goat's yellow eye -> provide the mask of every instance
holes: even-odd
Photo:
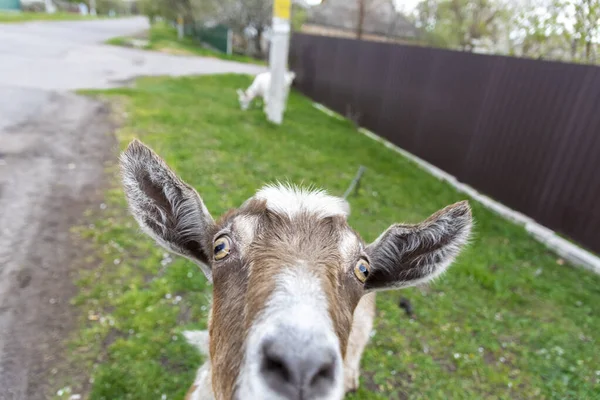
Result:
[[[355,266],[354,268],[354,272],[356,276],[360,281],[364,283],[367,279],[368,275],[369,275],[370,267],[368,262],[364,260],[359,260]]]
[[[215,260],[221,260],[230,254],[230,241],[228,237],[222,236],[217,239],[214,243],[214,249],[213,247],[214,256]]]

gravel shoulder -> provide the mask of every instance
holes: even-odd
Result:
[[[36,110],[37,116],[0,131],[0,389],[0,399],[45,399],[47,392],[47,375],[64,352],[63,343],[73,326],[75,316],[69,301],[74,294],[72,260],[81,255],[70,238],[69,228],[79,222],[84,210],[101,201],[105,165],[116,153],[116,144],[107,106],[99,101],[68,93],[48,93],[38,94],[45,99]]]

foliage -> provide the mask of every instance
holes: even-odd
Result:
[[[593,63],[600,61],[600,0],[534,0],[516,3],[509,2],[505,4],[498,0],[424,0],[418,5],[414,15],[415,23],[425,32],[427,41],[431,45],[472,51],[478,46],[483,50],[495,53],[545,59]]]
[[[513,25],[513,29],[510,46],[510,51],[512,55],[523,56],[542,59],[544,58],[563,59],[567,53],[560,51],[569,47],[569,38],[560,22],[560,16],[562,12],[560,0],[552,0],[554,6],[550,8],[546,8],[546,2],[543,0],[513,8],[514,19],[512,21]]]
[[[186,23],[192,23],[195,19],[194,11],[203,12],[206,6],[212,4],[212,1],[200,0],[141,0],[137,3],[141,13],[147,16],[152,24],[155,22],[157,16],[160,16],[170,21],[175,21],[179,17],[183,18]]]
[[[102,15],[108,15],[112,11],[118,14],[130,14],[132,11],[132,6],[130,2],[126,2],[121,0],[95,0],[97,14]]]
[[[441,30],[436,29],[438,20],[437,11],[438,0],[422,0],[417,6],[413,18],[416,25],[424,34],[423,36],[425,41],[431,46],[449,48],[455,46],[442,34]]]
[[[575,22],[573,28],[572,38],[573,48],[573,58],[587,62],[600,61],[596,59],[600,54],[597,54],[598,48],[600,44],[600,0],[566,0],[566,6],[574,10],[574,18]]]
[[[248,29],[253,33],[253,38],[254,50],[249,52],[262,57],[264,49],[262,45],[263,35],[271,24],[272,20],[272,10],[273,4],[272,0],[223,0],[218,2],[215,16],[218,21],[227,25],[232,28],[234,32],[243,37]]]
[[[600,277],[590,272],[570,267],[529,236],[525,230],[499,217],[476,202],[472,203],[477,228],[472,244],[441,279],[429,286],[379,294],[375,332],[363,358],[360,390],[348,399],[600,399],[600,317]],[[446,183],[436,179],[400,155],[356,131],[349,122],[330,118],[314,108],[311,101],[292,90],[283,126],[268,124],[259,108],[245,112],[240,111],[234,88],[245,87],[252,81],[248,76],[225,75],[190,78],[143,78],[133,87],[102,92],[115,104],[125,103],[126,121],[118,133],[122,148],[135,136],[143,140],[158,151],[179,174],[199,191],[214,216],[239,205],[264,183],[279,179],[309,183],[328,189],[333,194],[342,194],[361,164],[367,167],[358,193],[350,197],[352,211],[350,222],[367,241],[372,241],[393,221],[417,222],[445,205],[465,198]],[[91,399],[182,399],[201,361],[196,351],[182,340],[181,330],[206,328],[210,289],[197,266],[179,257],[169,256],[140,232],[127,210],[115,169],[112,189],[108,190],[104,206],[94,209],[85,225],[77,229],[76,237],[90,246],[81,264],[77,305],[83,316],[81,330],[75,333],[71,357],[76,370],[91,375]],[[410,299],[416,317],[409,319],[398,305],[401,296]],[[88,376],[72,379],[74,393],[79,393],[77,385],[87,385]],[[57,389],[68,382],[57,378]]]
[[[415,17],[417,26],[424,30],[435,44],[471,52],[476,47],[478,40],[489,39],[496,43],[499,39],[501,22],[506,14],[506,10],[503,5],[493,0],[425,0],[418,5]]]
[[[273,3],[272,0],[226,0],[221,3],[219,11],[221,21],[228,23],[235,31],[241,32],[247,27],[252,27],[258,30],[263,30],[271,24]]]
[[[154,0],[139,0],[137,4],[139,10],[142,14],[147,16],[151,25],[152,25],[156,22],[156,18],[162,15],[162,10],[163,12],[162,5],[163,5],[160,1]]]
[[[306,9],[295,4],[292,5],[291,22],[292,30],[297,31],[301,31],[302,26],[307,18],[307,13]]]
[[[549,2],[541,1],[534,3],[515,11],[515,33],[513,37],[513,54],[531,57],[559,60],[592,63],[597,62],[598,50],[600,43],[600,0],[552,0]]]
[[[221,23],[227,25],[237,34],[243,36],[245,29],[250,28],[255,31],[254,42],[257,54],[262,55],[262,44],[263,34],[270,25],[272,17],[272,0],[145,0],[141,0],[140,8],[143,14],[147,15],[152,23],[159,15],[170,21],[175,21],[178,17],[182,17],[185,23],[190,24],[197,22],[202,23]]]

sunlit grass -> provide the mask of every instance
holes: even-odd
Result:
[[[84,16],[76,13],[58,12],[51,14],[43,12],[4,12],[0,11],[0,23],[10,23],[34,21],[48,21],[71,20],[83,20],[96,19],[96,17],[89,16]]]

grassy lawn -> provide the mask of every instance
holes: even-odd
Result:
[[[164,23],[155,23],[150,28],[147,39],[149,43],[143,48],[146,50],[152,50],[179,55],[197,56],[212,57],[230,61],[234,61],[258,64],[260,65],[267,64],[263,61],[259,60],[247,56],[235,54],[229,55],[203,47],[199,42],[189,37],[185,37],[181,40],[178,39],[176,29]],[[109,40],[105,43],[120,46],[129,46],[130,37],[116,37]]]
[[[476,224],[476,238],[447,274],[431,286],[379,294],[376,331],[362,361],[361,389],[349,399],[600,399],[600,277],[568,266],[528,236],[522,228],[506,222],[478,204],[472,203]],[[350,123],[331,118],[313,108],[309,100],[292,92],[285,120],[281,128],[268,124],[259,108],[241,112],[233,89],[250,84],[247,76],[228,75],[193,78],[144,78],[133,88],[112,90],[101,94],[113,101],[127,118],[117,134],[122,148],[135,136],[150,144],[189,183],[196,187],[214,216],[239,205],[266,181],[285,180],[315,184],[341,196],[361,163],[367,167],[359,192],[350,198],[352,208],[351,223],[369,242],[394,221],[417,222],[443,206],[465,198],[448,185],[435,179],[399,155],[354,130]],[[90,392],[90,399],[182,399],[202,359],[180,336],[183,329],[205,329],[211,291],[199,269],[190,262],[170,256],[142,234],[126,211],[124,198],[113,166],[114,181],[104,203],[87,215],[90,224],[73,230],[88,256],[80,260],[80,293],[75,302],[82,312],[81,330],[73,338],[71,373],[57,374],[56,387]],[[416,317],[409,319],[397,304],[402,296],[411,300]]]
[[[75,20],[90,19],[94,19],[97,17],[88,16],[84,16],[75,13],[57,12],[53,14],[32,12],[4,12],[0,11],[0,23],[14,23],[18,22],[41,21]]]

